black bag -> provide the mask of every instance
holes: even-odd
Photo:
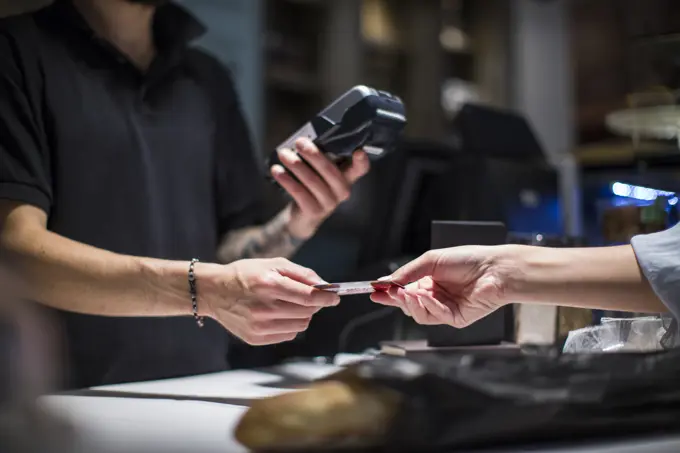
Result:
[[[524,446],[542,443],[566,443],[589,440],[620,439],[624,436],[667,434],[680,431],[680,350],[649,354],[614,354],[560,355],[552,351],[537,350],[532,353],[514,354],[477,353],[465,354],[432,354],[414,358],[383,357],[356,365],[343,373],[397,390],[405,398],[384,446],[378,451],[456,451],[460,449],[506,447],[516,444]]]

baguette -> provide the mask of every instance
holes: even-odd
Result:
[[[392,421],[397,412],[401,398],[397,392],[356,379],[323,381],[313,384],[308,389],[255,401],[239,422],[235,431],[235,439],[252,451],[268,451],[331,447],[368,447],[378,444],[386,437]]]

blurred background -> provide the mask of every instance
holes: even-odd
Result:
[[[234,74],[262,164],[270,151],[337,96],[359,83],[398,94],[406,104],[409,124],[397,151],[376,163],[371,173],[358,185],[353,196],[300,252],[294,260],[314,269],[328,281],[371,279],[385,274],[429,248],[431,220],[503,221],[509,229],[511,242],[558,246],[624,244],[635,234],[660,230],[676,223],[680,185],[680,153],[678,149],[680,69],[680,2],[673,0],[181,0],[210,30],[198,44],[216,55]],[[360,299],[321,313],[305,336],[296,344],[250,351],[234,361],[243,366],[274,362],[293,356],[330,355],[340,350],[359,351],[386,339],[416,338],[423,334],[400,315]],[[555,339],[603,314],[563,312],[555,318]],[[0,1],[0,9],[4,15],[40,7],[48,1]],[[269,191],[272,210],[281,202],[279,192]]]

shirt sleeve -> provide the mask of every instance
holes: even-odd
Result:
[[[674,227],[665,231],[646,235],[640,235],[633,238],[631,242],[640,266],[643,272],[657,295],[673,314],[676,319],[680,319],[680,223]]]
[[[216,171],[216,211],[218,216],[220,236],[232,230],[257,224],[263,221],[263,200],[264,166],[259,164],[247,124],[240,103],[233,79],[229,71],[216,59],[203,53],[201,57],[211,75],[211,84],[208,91],[211,95],[211,100],[215,117]]]
[[[41,106],[40,73],[35,54],[31,55],[22,49],[14,38],[0,28],[0,198],[34,205],[48,213],[52,202],[52,197],[49,153],[41,119]]]

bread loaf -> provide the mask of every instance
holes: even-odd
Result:
[[[372,446],[384,438],[398,409],[400,397],[396,392],[360,381],[352,379],[346,381],[334,380],[315,383],[308,389],[271,398],[255,401],[236,426],[235,437],[241,444],[254,451],[263,451],[310,448],[356,446]]]

